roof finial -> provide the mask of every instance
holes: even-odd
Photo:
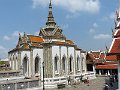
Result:
[[[51,26],[55,26],[56,24],[54,20],[54,18],[52,12],[52,1],[50,0],[49,6],[48,19],[46,23],[46,25]]]

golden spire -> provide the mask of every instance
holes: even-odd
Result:
[[[46,25],[51,26],[55,26],[56,24],[54,20],[54,18],[52,12],[52,1],[50,0],[49,6],[48,19],[46,23]]]

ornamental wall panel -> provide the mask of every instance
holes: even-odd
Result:
[[[33,66],[33,70],[32,68],[33,72],[34,75],[35,73],[35,58],[38,57],[39,59],[39,67],[40,69],[39,74],[43,75],[42,74],[43,72],[42,68],[43,64],[43,49],[33,49],[33,64],[32,62]],[[41,78],[42,78],[42,77],[41,76]]]
[[[58,59],[59,57],[58,64],[59,65],[60,65],[60,47],[58,46],[52,46],[52,57],[53,69],[53,77],[57,76],[55,75],[59,76],[59,72],[60,66],[59,67],[58,65],[58,72],[55,72],[54,66],[55,68],[54,61],[54,60],[57,55]]]
[[[76,50],[76,66],[75,64],[76,68],[76,73],[79,73],[80,75],[81,71],[81,51],[80,50]],[[77,61],[77,60],[79,56],[79,64]],[[78,70],[77,66],[77,62],[78,64],[79,70]]]

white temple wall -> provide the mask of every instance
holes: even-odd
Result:
[[[76,69],[77,73],[79,73],[80,75],[81,71],[81,51],[80,50],[76,50]],[[79,62],[77,62],[77,59],[79,56]],[[78,63],[79,70],[78,68],[77,68],[77,63]]]
[[[74,69],[75,65],[75,51],[74,47],[68,47],[68,62],[71,56],[72,58],[72,74],[75,74],[75,67]]]
[[[39,74],[41,74],[41,78],[43,78],[43,68],[42,70],[43,62],[43,49],[33,49],[33,63],[32,61],[33,65],[32,69],[33,67],[32,72],[34,75],[35,73],[35,58],[38,57],[39,57]]]
[[[21,65],[23,66],[23,61],[26,56],[27,58],[27,69],[26,76],[31,76],[31,67],[30,62],[31,64],[30,55],[30,51],[21,51]],[[24,68],[25,67],[23,67],[23,68]]]
[[[67,51],[67,47],[65,46],[61,46],[61,67],[62,65],[62,60],[64,56],[65,58],[65,71],[64,72],[66,76],[68,72],[68,61],[67,56],[68,58],[67,54],[68,52]],[[62,71],[63,71],[63,70],[62,69]]]
[[[13,70],[18,70],[18,52],[16,51],[17,52],[13,52],[8,55],[8,57],[10,61],[10,66],[12,69]]]
[[[52,46],[52,59],[53,63],[52,61],[53,65],[53,77],[55,77],[55,74],[59,74],[60,66],[60,47],[58,46]],[[54,68],[55,67],[54,62],[54,60],[56,56],[59,58],[58,63],[58,71],[56,72]]]
[[[86,66],[87,68],[86,63],[86,53],[81,53],[81,58],[82,62],[81,63],[82,67],[81,65],[82,69],[82,73],[86,73],[87,69]]]

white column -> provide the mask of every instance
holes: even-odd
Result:
[[[95,66],[93,64],[93,70],[94,74],[96,71],[95,70]]]
[[[100,76],[102,71],[100,70],[99,70],[99,74]]]
[[[110,75],[110,70],[108,70],[108,75]]]

